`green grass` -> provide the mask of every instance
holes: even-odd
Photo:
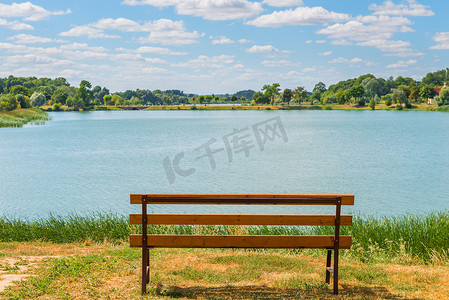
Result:
[[[428,262],[449,260],[449,235],[444,233],[449,232],[449,211],[420,215],[408,215],[396,217],[385,217],[379,218],[354,216],[353,225],[341,228],[341,235],[353,235],[353,245],[351,251],[344,251],[345,255],[349,255],[362,262],[382,262],[393,261],[399,263],[407,263],[411,261],[417,261]],[[60,243],[82,242],[84,241],[121,243],[127,240],[130,233],[141,233],[141,227],[134,225],[129,225],[127,216],[101,213],[85,216],[74,215],[54,215],[47,218],[32,220],[4,217],[0,219],[0,242],[13,242],[42,241]],[[153,225],[148,228],[149,234],[199,234],[222,235],[248,234],[253,235],[333,235],[333,227],[317,226],[305,227],[301,226],[196,226]]]
[[[25,124],[31,122],[36,122],[34,123],[42,122],[48,120],[48,115],[44,112],[38,109],[31,108],[33,109],[19,109],[9,112],[0,112],[0,127],[21,127]]]
[[[449,105],[443,105],[445,106],[441,106],[436,109],[437,111],[444,112],[449,112]]]

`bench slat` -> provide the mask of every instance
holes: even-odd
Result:
[[[225,194],[219,194],[211,193],[207,194],[185,193],[147,193],[148,203],[151,204],[210,204],[233,205],[259,205],[263,204],[280,205],[336,205],[335,201],[338,195],[342,197],[342,205],[354,205],[354,195],[344,195],[330,194],[326,195],[306,194]],[[142,204],[142,193],[132,193],[130,196],[130,200],[131,204]]]
[[[314,225],[331,226],[335,224],[335,215],[279,215],[257,214],[147,214],[148,225],[149,224],[182,225],[289,225],[310,226]],[[142,214],[136,213],[129,216],[130,224],[142,224]],[[352,215],[341,215],[341,226],[348,226],[352,225]]]
[[[233,235],[225,236],[201,235],[148,235],[147,243],[148,247],[167,248],[325,248],[329,249],[334,247],[334,236],[281,236],[267,235],[259,236],[241,235],[237,236]],[[340,236],[339,249],[349,249],[352,243],[352,236]],[[130,235],[130,247],[142,247],[142,235]]]

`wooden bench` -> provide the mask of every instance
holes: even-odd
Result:
[[[130,247],[142,247],[142,294],[146,293],[146,287],[149,281],[149,249],[154,248],[320,248],[327,249],[327,256],[325,274],[325,282],[330,284],[330,276],[333,275],[333,293],[338,295],[338,266],[340,249],[349,249],[352,243],[352,236],[340,236],[340,226],[347,226],[352,225],[352,215],[341,215],[341,205],[354,205],[354,195],[312,195],[290,194],[171,194],[160,193],[140,194],[134,193],[130,195],[131,204],[140,204],[142,208],[142,214],[130,214],[130,224],[142,224],[142,235],[130,235]],[[188,225],[249,225],[304,226],[335,226],[334,235],[325,236],[317,235],[298,236],[294,235],[171,235],[147,234],[147,224]],[[317,215],[303,214],[283,214],[279,215],[271,214],[147,214],[147,208],[148,204],[161,204],[174,205],[181,204],[196,205],[200,204],[209,205],[335,205],[335,214],[321,214]],[[332,252],[334,253],[334,264],[331,268]]]

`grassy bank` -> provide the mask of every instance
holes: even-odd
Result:
[[[425,263],[432,263],[449,260],[449,235],[441,233],[449,233],[449,211],[420,216],[416,215],[383,218],[361,217],[354,217],[353,226],[347,227],[342,227],[342,234],[348,234],[353,236],[353,248],[345,253],[360,262],[392,262],[405,259]],[[0,242],[19,242],[42,241],[58,243],[66,243],[90,241],[100,243],[106,241],[117,244],[127,240],[130,233],[140,233],[140,227],[128,225],[127,216],[100,214],[96,214],[89,216],[53,216],[43,219],[27,220],[4,217],[0,219]],[[263,234],[277,235],[332,234],[333,227],[300,227],[256,226],[190,226],[154,225],[149,228],[149,233],[170,234],[250,234],[254,235]]]
[[[21,127],[25,124],[31,122],[42,122],[48,120],[48,115],[44,112],[38,109],[30,108],[32,109],[18,109],[8,112],[4,111],[0,112],[0,127]]]
[[[253,251],[209,249],[155,249],[150,251],[150,282],[148,286],[148,295],[140,297],[140,278],[141,253],[140,249],[129,248],[126,244],[115,245],[108,243],[85,243],[57,244],[40,242],[14,243],[0,243],[0,283],[4,282],[5,290],[0,292],[0,298],[5,299],[217,299],[336,299],[332,294],[332,287],[324,283],[325,250],[321,250],[319,254],[311,255],[307,252],[291,253],[284,251]],[[345,255],[340,261],[340,294],[337,299],[448,299],[449,291],[449,265],[433,265],[415,264],[405,260],[398,263],[361,263]]]

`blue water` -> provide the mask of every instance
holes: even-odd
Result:
[[[449,114],[434,112],[357,111],[104,111],[86,113],[64,112],[50,114],[53,119],[42,125],[27,125],[22,128],[0,128],[0,213],[9,216],[35,218],[55,214],[103,212],[125,214],[139,209],[129,204],[129,192],[234,192],[281,193],[344,193],[355,194],[355,206],[344,210],[359,214],[380,216],[430,212],[449,209]],[[196,212],[217,211],[290,213],[299,208],[289,206],[261,207],[195,207],[168,208],[169,212],[178,210]],[[268,123],[275,134],[261,144],[257,141],[253,125],[263,129]],[[184,153],[176,171],[172,159]],[[166,208],[156,206],[150,209],[159,212]],[[207,146],[212,154],[207,156]]]

